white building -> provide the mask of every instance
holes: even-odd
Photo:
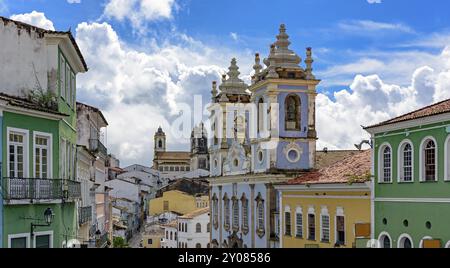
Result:
[[[177,220],[175,219],[168,224],[163,226],[164,232],[164,236],[161,242],[161,248],[177,248],[178,246],[178,227]]]
[[[187,214],[180,217],[179,216],[177,224],[178,230],[178,239],[177,244],[178,248],[210,248],[210,220],[209,207],[206,207]]]
[[[96,218],[95,219],[95,232],[98,239],[97,246],[101,247],[106,246],[106,242],[107,238],[111,238],[110,234],[111,230],[110,218],[111,210],[109,202],[108,192],[109,190],[105,183],[107,179],[108,172],[107,165],[108,153],[105,145],[105,129],[108,125],[107,121],[102,113],[98,108],[85,104],[77,102],[77,144],[86,148],[95,155],[96,159],[92,164],[96,189],[95,192],[95,201],[94,205]]]

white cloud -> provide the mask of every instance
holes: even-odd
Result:
[[[194,95],[198,94],[202,96],[204,105],[210,100],[211,82],[220,78],[221,74],[225,72],[224,67],[229,65],[229,60],[233,57],[239,58],[239,65],[243,67],[242,73],[246,74],[250,72],[252,57],[250,52],[242,52],[236,53],[225,48],[215,48],[207,46],[185,35],[174,32],[169,35],[177,41],[168,40],[162,44],[154,44],[151,51],[140,50],[133,48],[122,42],[112,27],[106,23],[82,23],[77,26],[76,35],[77,41],[86,59],[90,69],[88,73],[78,76],[78,94],[79,100],[101,108],[109,123],[108,132],[108,146],[112,153],[116,154],[124,164],[129,164],[137,161],[150,166],[153,154],[153,135],[160,124],[168,136],[169,149],[188,150],[189,139],[177,139],[170,128],[172,122],[176,117],[182,107],[182,102],[192,107]]]
[[[237,33],[232,32],[231,31],[230,36],[234,41],[238,41],[239,37]]]
[[[132,25],[138,32],[142,32],[146,22],[162,20],[169,20],[173,18],[173,13],[177,6],[175,0],[108,0],[103,13],[105,17],[122,21],[126,19],[130,21]]]
[[[392,23],[378,22],[370,20],[351,20],[349,21],[344,21],[339,23],[338,26],[341,30],[343,30],[357,34],[368,34],[368,32],[372,32],[391,31],[409,33],[414,33],[414,30],[410,27],[401,23]]]
[[[368,0],[366,1],[370,4],[381,4],[382,2],[382,0]]]
[[[323,94],[319,94],[317,98],[317,125],[320,142],[318,147],[325,146],[332,148],[354,148],[353,144],[358,143],[369,136],[359,125],[366,126],[377,123],[444,99],[450,98],[450,69],[445,65],[430,62],[431,65],[440,66],[440,70],[425,66],[416,69],[412,74],[411,83],[407,86],[401,86],[384,82],[378,75],[363,76],[358,74],[353,80],[349,88],[334,93],[333,99]],[[447,48],[434,59],[444,62],[450,63],[449,48]]]
[[[53,23],[48,19],[46,18],[44,13],[39,12],[35,11],[30,12],[32,13],[18,14],[12,15],[10,18],[14,20],[20,21],[29,24],[45,29],[50,30],[55,30]]]
[[[81,2],[81,0],[67,0],[67,3],[72,4],[80,4]]]

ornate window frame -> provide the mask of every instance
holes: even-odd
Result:
[[[439,166],[438,168],[439,160],[439,151],[438,144],[436,140],[433,136],[426,136],[421,142],[420,147],[419,164],[420,162],[419,170],[420,178],[420,182],[437,182],[439,178],[438,175]],[[426,160],[425,151],[427,144],[429,141],[433,141],[435,146],[434,150],[436,151],[434,152],[435,158],[435,179],[433,180],[426,180],[426,176],[425,171],[426,173],[425,160]]]
[[[263,238],[265,234],[265,209],[264,200],[260,192],[258,192],[258,194],[255,200],[256,202],[256,208],[257,222],[257,226],[256,231],[257,235],[261,238]]]
[[[398,182],[403,183],[413,183],[414,181],[414,146],[410,139],[405,139],[399,144],[398,151],[397,156],[398,154],[398,172],[397,170],[398,176]],[[411,180],[405,180],[404,172],[405,162],[404,156],[405,148],[408,145],[412,146],[411,147]]]
[[[301,101],[300,96],[294,93],[291,93],[286,96],[284,104],[285,104],[284,110],[285,116],[284,125],[285,123],[285,130],[288,131],[300,131],[301,129]],[[292,121],[288,121],[288,102],[290,99],[294,99],[296,107],[295,116],[295,122],[296,124],[294,128],[292,128],[288,126],[288,122],[294,122]]]
[[[231,219],[230,210],[230,200],[228,197],[227,193],[225,193],[223,199],[224,206],[223,207],[224,213],[224,217],[223,226],[225,231],[229,231],[230,229],[230,217]]]
[[[248,224],[249,218],[249,203],[245,193],[243,193],[241,199],[242,208],[241,219],[241,229],[244,235],[247,235],[249,231],[249,222]],[[245,211],[244,209],[245,207]]]
[[[219,225],[218,222],[219,211],[218,204],[218,199],[216,193],[214,193],[212,198],[213,206],[213,225],[214,229],[217,230]]]
[[[237,197],[235,196],[233,196],[231,200],[232,201],[231,205],[232,213],[232,230],[236,232],[239,231],[239,222],[240,216],[239,201]],[[237,218],[237,222],[235,221]]]

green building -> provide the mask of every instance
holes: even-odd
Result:
[[[0,79],[0,111],[1,137],[2,207],[1,228],[2,232],[1,247],[59,248],[68,245],[77,237],[78,227],[76,202],[80,197],[80,183],[76,181],[76,144],[77,140],[76,91],[76,74],[87,72],[87,67],[82,55],[71,33],[46,30],[5,18],[0,17],[0,37],[3,47],[0,57],[6,62],[0,70],[0,77],[9,79]]]
[[[373,183],[372,202],[372,238],[377,239],[381,248],[437,248],[450,247],[450,161],[450,99],[364,129],[371,134],[373,143],[373,172],[375,176]]]

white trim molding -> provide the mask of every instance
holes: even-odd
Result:
[[[6,159],[5,163],[7,167],[7,173],[5,177],[10,177],[10,165],[9,161],[10,155],[10,143],[9,137],[11,133],[16,133],[24,136],[23,141],[23,147],[24,145],[23,154],[23,177],[28,178],[29,176],[29,130],[10,127],[7,127],[6,140],[7,159]]]
[[[450,203],[450,198],[377,198],[376,197],[375,202],[391,202],[410,203]]]
[[[382,240],[381,239],[385,237],[388,237],[390,241],[390,248],[394,247],[393,246],[393,241],[391,237],[388,232],[383,231],[383,233],[382,231],[378,237],[379,248],[384,248],[384,244]]]
[[[52,179],[53,177],[53,136],[51,133],[47,133],[43,132],[33,131],[33,143],[32,141],[33,147],[33,158],[32,156],[33,162],[33,168],[32,166],[33,173],[33,177],[35,178],[39,178],[39,177],[36,173],[36,137],[40,137],[47,138],[48,140],[47,151],[47,170],[48,168],[47,175],[47,179]]]
[[[44,236],[49,235],[49,248],[53,248],[53,242],[54,236],[53,231],[45,231],[41,232],[34,232],[33,247],[34,248],[36,248],[36,237],[39,236]]]
[[[26,238],[26,248],[30,248],[30,233],[22,233],[20,234],[14,234],[8,235],[8,248],[11,248],[11,240],[15,238]]]
[[[379,146],[378,153],[378,183],[381,184],[389,184],[393,182],[393,155],[393,151],[392,146],[387,142],[385,142]],[[391,149],[390,150],[390,180],[385,182],[384,177],[384,150],[387,148]]]
[[[450,242],[449,240],[445,246],[445,248],[450,248]]]
[[[397,248],[404,248],[404,241],[405,239],[409,239],[411,243],[411,248],[414,248],[414,243],[412,238],[409,234],[405,233],[404,233],[400,235],[397,241]]]
[[[425,155],[424,157],[425,150],[424,146],[426,142],[430,140],[434,142],[435,146],[435,181],[439,180],[438,174],[439,166],[438,168],[439,160],[439,155],[438,144],[436,140],[433,136],[428,136],[424,138],[423,138],[420,144],[419,159],[419,178],[420,182],[426,182],[425,173],[424,164]]]
[[[413,183],[415,179],[414,176],[414,145],[412,141],[408,139],[405,139],[399,144],[397,152],[397,181],[400,183]],[[403,170],[404,166],[404,148],[408,143],[411,147],[411,181],[405,181],[404,178]]]
[[[450,135],[448,135],[445,141],[444,148],[444,180],[446,181],[450,181],[450,166],[448,161],[450,160]]]

